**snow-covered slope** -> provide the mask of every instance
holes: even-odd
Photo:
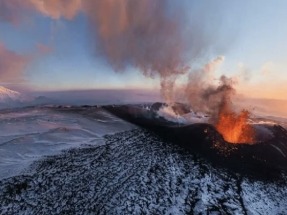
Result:
[[[134,127],[134,126],[119,119],[114,117],[98,108],[92,108],[88,109],[89,117],[85,117],[85,111],[81,112],[81,108],[76,109],[72,108],[40,107],[32,107],[30,108],[9,109],[0,111],[0,180],[5,177],[9,177],[18,174],[27,167],[34,161],[41,158],[42,156],[60,153],[61,150],[80,146],[82,144],[101,144],[104,135],[121,131]]]
[[[45,107],[41,108],[29,108],[0,112],[0,172],[6,174],[0,180],[0,214],[6,215],[13,214],[204,214],[286,214],[287,208],[287,178],[283,173],[280,179],[269,181],[250,178],[217,166],[198,154],[189,152],[160,138],[152,132],[140,129],[107,113],[102,108],[90,107],[77,108],[69,107]],[[12,177],[7,177],[15,166],[19,167]],[[33,163],[28,169],[23,170],[27,165]],[[67,151],[60,152],[61,148]]]
[[[171,144],[164,142],[153,134],[141,129],[112,134],[105,137],[105,143],[101,145],[91,145],[84,148],[73,149],[56,156],[51,156],[33,165],[25,174],[0,181],[0,199],[1,205],[0,210],[4,215],[15,214],[199,214],[246,214],[250,215],[269,214],[286,214],[287,206],[287,188],[286,183],[253,180],[217,167],[196,155],[188,153],[184,150]]]
[[[4,87],[2,86],[0,86],[0,109],[12,108],[21,107],[32,105],[36,102],[33,101],[35,100],[34,97],[30,96],[31,95],[21,93]]]
[[[0,86],[0,103],[15,101],[19,101],[22,100],[22,96],[19,92],[11,90],[2,86]]]

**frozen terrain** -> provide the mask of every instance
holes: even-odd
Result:
[[[287,208],[287,179],[284,174],[280,180],[272,181],[264,181],[242,176],[238,174],[216,166],[197,154],[189,153],[185,150],[175,145],[163,140],[153,133],[132,125],[111,115],[97,107],[47,107],[35,108],[31,107],[12,111],[2,111],[0,117],[1,140],[0,149],[1,174],[0,185],[0,214],[172,214],[286,214]]]
[[[103,141],[103,136],[109,134],[135,127],[119,119],[114,117],[98,108],[90,108],[87,114],[79,109],[75,112],[73,108],[39,107],[33,107],[29,108],[23,108],[11,110],[2,110],[0,113],[0,178],[9,177],[18,173],[27,167],[35,160],[45,155],[58,154],[61,150],[79,146],[83,144],[101,144]]]

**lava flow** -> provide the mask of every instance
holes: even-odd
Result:
[[[248,120],[250,115],[249,111],[243,109],[240,113],[236,113],[232,111],[222,111],[219,113],[218,120],[216,124],[216,129],[217,127],[218,132],[220,132],[225,140],[231,143],[250,143],[254,142],[254,131],[253,127],[249,124],[248,125]]]

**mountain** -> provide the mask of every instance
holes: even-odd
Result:
[[[25,214],[145,214],[193,214],[198,215],[241,214],[249,215],[272,214],[286,214],[287,208],[287,176],[283,171],[279,178],[269,178],[253,177],[249,174],[241,174],[215,162],[206,154],[200,153],[199,149],[189,150],[177,144],[182,141],[179,135],[172,140],[164,137],[164,132],[159,133],[156,129],[161,125],[166,127],[174,125],[161,118],[153,118],[153,114],[150,110],[156,109],[156,104],[149,108],[146,104],[138,106],[110,106],[109,110],[119,113],[134,113],[134,122],[142,121],[147,117],[146,122],[152,122],[154,129],[150,129],[134,126],[108,113],[101,107],[90,106],[82,107],[68,107],[58,106],[32,107],[8,111],[0,117],[0,215]],[[286,152],[282,143],[286,143],[285,130],[277,130],[281,127],[275,127],[274,132],[274,144],[265,151],[276,159],[286,157]],[[186,130],[185,139],[190,140],[191,144],[201,143],[206,149],[208,141],[214,136],[211,129],[203,134],[208,135],[209,139],[199,139],[189,127],[184,128],[180,125],[176,125],[181,130]],[[230,157],[237,154],[233,151],[227,150],[221,159],[231,166]],[[244,168],[249,166],[249,161],[241,160],[240,166]],[[165,135],[171,135],[170,129]],[[59,152],[62,148],[67,150]],[[103,107],[108,110],[108,106]]]
[[[136,129],[105,136],[101,145],[88,145],[84,147],[71,149],[57,155],[47,157],[35,163],[23,174],[0,180],[0,214],[100,214],[183,214],[207,215],[226,214],[244,214],[248,215],[271,214],[286,214],[287,204],[286,182],[277,181],[265,181],[249,178],[217,166],[195,153],[189,153],[184,149],[167,142],[147,130]],[[286,176],[281,180],[286,181]]]
[[[19,92],[11,90],[2,86],[0,86],[0,103],[4,103],[14,101],[21,101],[23,99],[21,94]]]
[[[26,106],[32,103],[34,99],[34,98],[27,95],[7,88],[2,86],[0,86],[0,109],[20,107]]]
[[[52,99],[45,96],[34,95],[31,93],[24,94],[7,88],[0,86],[0,109],[13,108],[17,107],[34,106],[44,105],[53,104],[58,104],[60,103],[56,99]]]

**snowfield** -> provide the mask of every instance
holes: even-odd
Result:
[[[79,147],[83,144],[102,144],[104,135],[114,133],[128,129],[134,128],[134,126],[119,119],[114,117],[98,108],[89,108],[89,116],[85,116],[85,113],[77,109],[77,112],[68,107],[64,108],[48,107],[32,107],[10,110],[2,110],[0,113],[0,179],[18,174],[27,167],[34,161],[46,155],[51,155],[59,153],[64,149]]]
[[[163,140],[153,133],[139,128],[121,120],[96,107],[75,108],[67,107],[43,107],[41,108],[30,108],[1,112],[0,119],[1,137],[0,152],[1,172],[0,187],[0,214],[129,214],[263,214],[286,214],[287,208],[287,178],[284,174],[280,180],[272,181],[264,181],[242,176],[238,174],[216,166],[196,154],[189,153],[177,146]]]

